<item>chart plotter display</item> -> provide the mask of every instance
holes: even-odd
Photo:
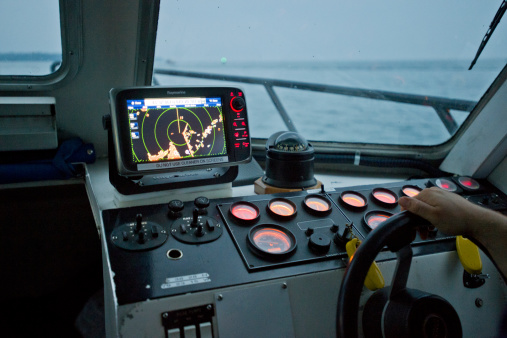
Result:
[[[141,176],[169,171],[169,172],[220,167],[229,167],[248,162],[252,158],[245,97],[243,91],[237,88],[223,87],[201,87],[179,88],[154,87],[113,88],[110,93],[112,130],[116,162],[119,174],[125,176]]]
[[[228,162],[227,150],[224,129],[224,120],[222,110],[222,101],[220,97],[186,97],[184,98],[172,98],[129,100],[127,101],[133,162],[138,164],[138,170],[149,170],[164,167],[183,167],[198,164],[208,164]]]

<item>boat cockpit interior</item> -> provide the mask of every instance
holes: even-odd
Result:
[[[207,338],[214,337],[502,337],[507,335],[507,293],[504,251],[494,253],[485,242],[458,230],[473,223],[479,228],[491,227],[488,214],[498,222],[492,241],[507,244],[507,178],[507,19],[502,19],[507,1],[472,2],[450,1],[305,1],[47,0],[4,0],[0,5],[0,183],[2,295],[2,336]],[[460,201],[465,209],[445,210],[436,222],[399,204],[423,200],[429,191],[442,192],[445,201]],[[456,228],[440,228],[445,219]]]

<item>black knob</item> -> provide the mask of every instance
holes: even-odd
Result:
[[[172,200],[168,203],[168,207],[171,211],[178,212],[179,212],[183,210],[184,206],[183,202],[180,200]]]
[[[197,208],[202,209],[209,207],[210,203],[209,199],[207,197],[201,196],[199,197],[198,197],[194,200],[194,204]]]
[[[329,251],[331,242],[330,238],[327,235],[314,233],[310,238],[309,243],[309,247],[313,250],[318,253],[325,253]]]
[[[245,101],[243,98],[239,97],[235,97],[231,102],[231,104],[234,109],[234,110],[239,111],[243,110],[245,107]]]
[[[314,232],[314,228],[310,226],[306,229],[305,233],[307,236],[311,236]]]
[[[168,204],[169,212],[169,216],[172,218],[178,218],[180,215],[181,217],[181,212],[184,208],[184,203],[180,200],[171,200]]]

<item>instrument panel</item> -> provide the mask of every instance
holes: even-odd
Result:
[[[188,293],[249,283],[346,267],[348,257],[344,246],[351,238],[356,237],[361,240],[367,237],[369,232],[390,216],[400,211],[397,201],[401,195],[413,195],[430,186],[453,189],[471,201],[496,210],[507,210],[507,197],[486,182],[471,181],[456,177],[437,179],[421,179],[388,184],[350,187],[327,191],[323,189],[311,191],[210,200],[204,196],[189,202],[172,200],[165,204],[106,210],[102,213],[111,268],[114,273],[115,291],[119,305]],[[454,238],[434,229],[427,238],[423,239],[418,236],[412,244],[415,255],[454,250]],[[378,254],[377,261],[395,259],[394,254],[386,250]]]

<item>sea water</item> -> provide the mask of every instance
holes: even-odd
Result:
[[[468,71],[469,61],[413,61],[369,62],[333,62],[317,63],[309,62],[271,63],[181,64],[172,64],[158,60],[154,68],[285,80],[341,86],[371,90],[376,90],[471,101],[478,102],[505,64],[505,60],[489,60],[476,65],[473,70]],[[410,145],[436,145],[444,142],[452,136],[446,128],[432,107],[388,101],[276,87],[275,91],[298,131],[309,140]],[[178,86],[193,85],[203,85],[238,86],[244,89],[247,99],[248,113],[252,136],[266,138],[276,131],[287,130],[264,86],[240,83],[161,75],[155,73],[155,81],[162,85]],[[451,110],[451,114],[458,125],[462,124],[470,112]]]

